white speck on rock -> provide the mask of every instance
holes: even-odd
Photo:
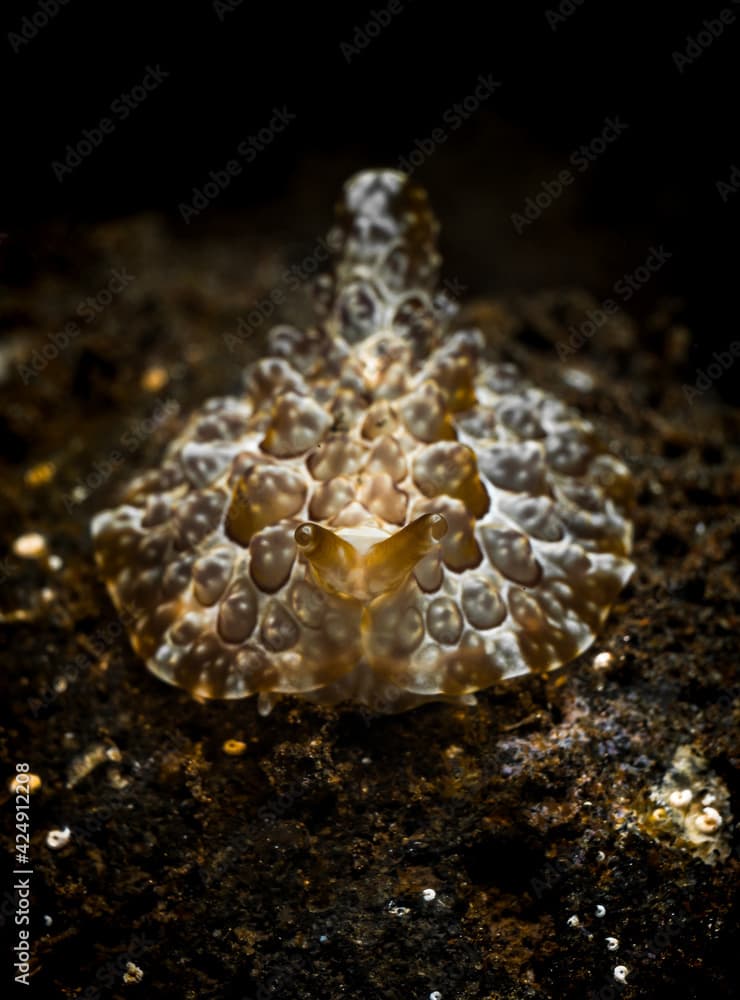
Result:
[[[570,387],[582,392],[588,392],[594,389],[596,383],[593,377],[587,372],[576,368],[570,367],[563,370],[562,375],[562,380]]]
[[[66,846],[71,837],[71,830],[66,826],[62,829],[55,829],[48,832],[46,838],[46,843],[49,848],[53,850],[59,850]]]
[[[132,985],[140,983],[144,976],[143,970],[132,962],[128,961],[122,978],[124,985]]]
[[[12,549],[14,554],[20,558],[29,559],[36,559],[41,558],[47,554],[47,545],[46,538],[41,534],[37,532],[32,532],[19,536],[14,540]]]
[[[613,654],[607,651],[603,651],[595,656],[593,662],[593,667],[598,670],[608,669],[611,665],[614,659]]]
[[[692,791],[688,788],[672,791],[668,798],[669,804],[675,808],[682,809],[689,805],[693,797]]]
[[[699,815],[694,819],[694,824],[701,834],[713,834],[722,826],[722,818],[719,812],[712,807],[704,807]]]

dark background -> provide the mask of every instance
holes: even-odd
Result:
[[[681,295],[697,363],[732,339],[738,193],[722,201],[715,182],[728,179],[735,161],[740,6],[724,2],[738,19],[680,73],[672,58],[723,9],[722,3],[689,6],[620,4],[584,0],[552,27],[544,14],[558,4],[429,4],[407,0],[388,26],[348,63],[340,50],[385,2],[338,6],[234,3],[219,10],[209,1],[177,5],[68,0],[31,41],[14,53],[6,32],[20,31],[23,16],[40,9],[34,3],[7,3],[2,37],[6,114],[2,216],[6,280],[23,283],[44,261],[43,221],[102,219],[156,208],[182,226],[177,207],[232,157],[239,142],[268,123],[274,106],[287,106],[297,118],[182,235],[229,220],[283,232],[291,240],[311,242],[323,231],[336,190],[350,172],[367,165],[395,164],[441,124],[443,111],[472,92],[480,74],[491,74],[504,85],[418,170],[444,223],[443,245],[450,272],[464,277],[473,294],[574,284],[607,296],[616,280],[642,263],[652,245],[664,245],[674,257],[629,306],[638,316],[663,295]],[[630,123],[627,131],[520,237],[510,217],[567,165],[570,153],[599,134],[610,114]],[[107,114],[111,101],[141,81],[148,65],[158,64],[171,75],[61,184],[54,176],[50,164]]]

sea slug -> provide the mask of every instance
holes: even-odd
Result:
[[[119,507],[97,514],[92,525],[96,558],[113,600],[126,621],[132,644],[154,674],[199,696],[235,699],[258,693],[260,711],[267,714],[278,697],[290,693],[325,705],[346,701],[389,713],[435,700],[473,704],[473,693],[501,679],[558,668],[586,649],[630,574],[631,525],[624,508],[631,481],[626,467],[601,449],[592,427],[557,399],[531,385],[513,365],[488,360],[480,332],[456,325],[454,310],[434,298],[440,261],[436,246],[438,226],[423,191],[397,171],[365,171],[346,183],[329,244],[336,249],[333,270],[316,285],[316,324],[305,331],[282,325],[270,331],[266,356],[246,369],[242,395],[208,400],[168,448],[160,465],[130,482]]]

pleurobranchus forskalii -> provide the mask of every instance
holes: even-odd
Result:
[[[390,713],[435,700],[471,704],[475,693],[501,679],[557,668],[585,651],[630,574],[631,525],[624,509],[630,483],[628,469],[600,447],[592,426],[554,397],[532,386],[513,365],[489,359],[480,332],[456,324],[454,309],[435,298],[440,259],[436,247],[438,226],[424,192],[398,171],[380,170],[358,173],[345,186],[328,244],[334,249],[333,269],[316,284],[316,323],[304,331],[282,324],[271,331],[265,356],[247,367],[241,394],[207,401],[167,449],[160,465],[130,482],[118,507],[95,515],[92,526],[97,562],[137,652],[155,675],[198,696],[233,699],[258,694],[260,712],[267,713],[280,695],[296,695],[326,705],[345,701]]]

